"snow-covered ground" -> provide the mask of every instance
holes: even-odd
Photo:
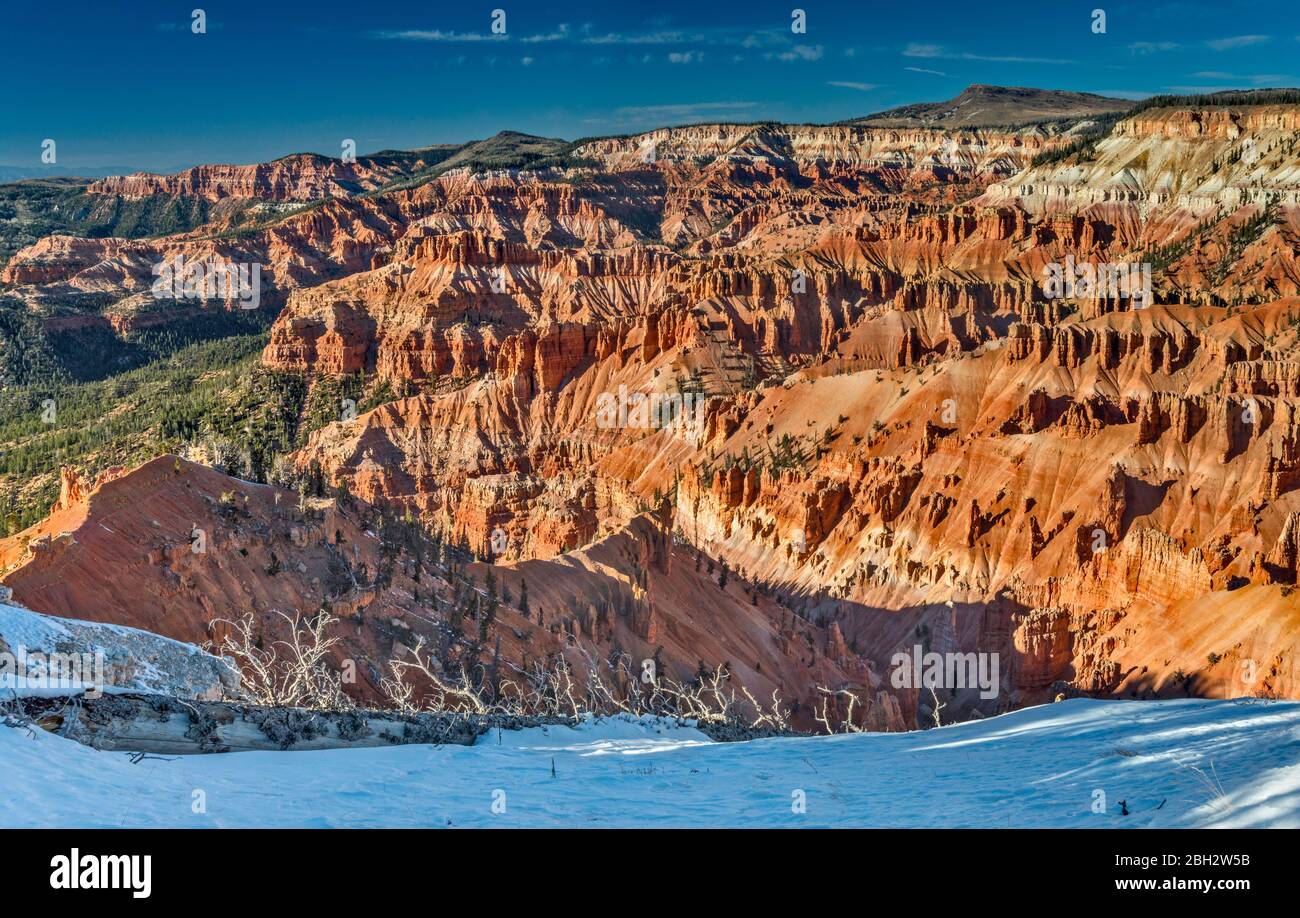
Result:
[[[472,747],[413,746],[309,752],[256,752],[133,761],[126,754],[96,751],[50,734],[0,727],[0,826],[338,826],[750,826],[761,827],[866,826],[998,827],[1300,826],[1300,703],[1252,701],[1111,702],[1072,700],[971,723],[911,734],[870,734],[715,744],[696,730],[649,721],[606,720],[581,726],[492,733]]]

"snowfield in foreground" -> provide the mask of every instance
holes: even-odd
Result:
[[[917,733],[776,739],[716,744],[692,728],[651,721],[607,720],[570,727],[491,733],[474,746],[414,746],[309,752],[256,752],[133,761],[126,753],[97,751],[44,732],[0,727],[0,826],[397,827],[484,826],[993,827],[1300,826],[1300,702],[1210,701],[1122,702],[1071,700],[980,721]]]

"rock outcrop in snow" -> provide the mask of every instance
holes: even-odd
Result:
[[[128,690],[150,692],[182,698],[217,699],[237,692],[241,681],[238,671],[229,663],[194,646],[134,628],[44,615],[5,601],[0,601],[0,699],[8,695],[53,694],[62,692]]]

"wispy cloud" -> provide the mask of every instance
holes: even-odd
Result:
[[[536,34],[524,37],[520,40],[524,43],[535,43],[572,40],[574,36],[571,31],[571,25],[562,23],[553,32]]]
[[[791,34],[788,30],[768,29],[743,30],[744,34],[740,37],[739,42],[742,47],[753,49],[768,47],[779,47],[788,45],[792,42]],[[723,31],[722,36],[729,34]]]
[[[828,81],[827,84],[831,86],[856,90],[865,92],[874,90],[879,88],[879,84],[874,84],[858,82],[842,81]]]
[[[1171,41],[1141,41],[1129,43],[1127,49],[1136,54],[1151,54],[1159,52],[1168,52],[1186,48],[1190,50],[1198,48],[1208,48],[1215,51],[1225,51],[1267,43],[1272,40],[1269,35],[1251,34],[1208,40],[1190,45],[1186,45]]]
[[[371,34],[380,39],[413,41],[438,42],[488,42],[509,40],[507,35],[497,34],[445,32],[440,30],[402,30],[398,31],[380,31]]]
[[[1248,82],[1258,86],[1283,84],[1296,82],[1297,78],[1293,75],[1277,73],[1257,74],[1238,74],[1220,71],[1199,71],[1191,74],[1191,76],[1202,79]]]
[[[1172,92],[1183,93],[1209,94],[1247,88],[1241,85],[1191,85],[1177,84],[1175,85],[1168,85],[1163,88]]]
[[[947,73],[933,69],[909,66],[904,68],[905,70],[913,72],[940,76],[947,77]]]
[[[824,50],[822,46],[795,45],[787,51],[775,53],[775,59],[782,61],[817,61],[823,57]],[[774,53],[768,53],[765,57],[772,58]]]
[[[1270,36],[1253,34],[1223,38],[1204,42],[1206,46],[1216,51],[1222,51],[1262,44],[1271,40]]]
[[[758,105],[757,101],[692,101],[692,103],[680,103],[669,105],[627,105],[614,109],[614,115],[622,117],[679,118],[707,114],[711,117],[720,112],[735,112],[753,108]]]
[[[1140,100],[1148,98],[1155,94],[1149,91],[1127,90],[1097,89],[1090,89],[1086,91],[1099,95],[1129,100]]]
[[[765,52],[764,59],[783,62],[816,61],[824,57],[825,51],[822,45],[800,44],[787,28],[714,27],[685,30],[665,27],[641,31],[602,31],[590,22],[581,24],[561,23],[552,29],[521,36],[415,28],[370,32],[370,36],[377,39],[419,42],[461,43],[515,41],[522,44],[567,43],[575,45],[640,47],[672,45],[682,46],[662,59],[674,64],[702,61],[705,47],[721,47]],[[658,58],[646,58],[645,63]]]
[[[702,33],[685,33],[677,31],[662,31],[658,32],[634,34],[612,33],[582,36],[576,40],[582,43],[591,44],[630,45],[649,45],[695,43],[704,43],[706,39]]]
[[[1139,54],[1147,54],[1170,51],[1174,50],[1180,47],[1179,43],[1170,41],[1156,42],[1139,41],[1128,44],[1128,48],[1131,52]]]
[[[757,101],[693,101],[693,103],[681,103],[658,105],[625,105],[601,117],[585,118],[585,125],[621,125],[629,127],[661,127],[668,124],[690,124],[703,121],[735,121],[753,117],[753,109],[758,107]]]
[[[912,42],[908,44],[902,53],[904,56],[926,58],[934,58],[946,56],[943,46],[934,44],[924,44]]]
[[[685,32],[673,30],[636,33],[598,33],[590,23],[576,28],[569,23],[562,23],[551,31],[526,35],[518,39],[522,44],[565,42],[594,45],[647,45],[705,43],[708,37],[702,32]],[[371,33],[377,39],[436,42],[465,42],[510,41],[512,36],[505,34],[493,34],[416,29],[384,30]]]
[[[1073,61],[1061,59],[1029,57],[1009,55],[985,55],[951,50],[942,45],[912,42],[908,44],[902,52],[903,56],[915,58],[947,59],[999,63],[1014,63],[1064,65],[1074,63]]]

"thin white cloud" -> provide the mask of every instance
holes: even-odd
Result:
[[[754,108],[758,103],[751,101],[730,101],[728,102],[711,102],[676,104],[666,104],[643,106],[628,106],[615,109],[612,114],[617,118],[623,119],[636,118],[685,118],[701,116],[716,116],[721,113],[741,111]]]
[[[828,81],[827,85],[861,91],[870,91],[879,88],[879,84],[872,84],[859,82],[841,81]]]
[[[1154,42],[1141,41],[1128,44],[1128,49],[1134,53],[1143,54],[1149,54],[1159,52],[1171,51],[1180,47],[1179,43],[1166,41],[1162,42]]]
[[[1098,89],[1096,90],[1085,90],[1094,94],[1114,98],[1129,100],[1140,100],[1148,98],[1155,94],[1149,91],[1124,90]]]
[[[529,44],[567,42],[596,45],[640,45],[705,43],[707,39],[704,33],[690,33],[679,31],[660,31],[644,33],[594,33],[589,23],[576,30],[569,23],[562,23],[552,31],[528,35],[518,39],[522,43]],[[385,30],[372,33],[376,38],[396,40],[439,42],[473,42],[510,40],[510,35],[415,29],[401,30]]]
[[[944,50],[942,46],[934,44],[921,44],[912,42],[908,44],[902,53],[905,56],[910,57],[931,58],[944,56]]]
[[[416,41],[439,42],[486,42],[507,40],[509,36],[497,34],[444,32],[440,30],[402,30],[400,31],[383,31],[372,33],[377,37],[382,39]]]
[[[1272,40],[1269,35],[1251,34],[1204,41],[1201,46],[1217,51],[1227,51],[1266,43]],[[1140,54],[1147,54],[1177,50],[1185,46],[1177,42],[1167,41],[1152,42],[1146,41],[1141,41],[1128,44],[1129,51]]]
[[[946,77],[949,75],[944,72],[932,69],[908,66],[908,67],[903,68],[908,71],[939,76]]]
[[[1068,59],[1043,58],[1016,56],[995,56],[979,55],[968,53],[959,54],[958,59],[986,62],[1009,63],[1044,64],[1053,65],[1068,65],[1076,62]]]
[[[703,52],[693,50],[685,52],[671,52],[666,56],[669,62],[675,64],[687,64],[701,62],[704,57]]]
[[[527,36],[520,40],[524,43],[535,43],[570,40],[573,36],[570,30],[570,25],[561,23],[554,32]]]
[[[791,40],[788,30],[765,29],[765,30],[748,31],[739,39],[739,43],[743,48],[754,49],[768,47],[782,47],[788,45]]]
[[[1216,51],[1230,50],[1265,43],[1271,40],[1268,35],[1242,35],[1219,39],[1205,42],[1206,46]]]
[[[1251,88],[1240,84],[1235,85],[1169,85],[1164,88],[1174,92],[1185,93],[1190,93],[1207,94]]]
[[[575,40],[588,44],[648,45],[665,44],[700,43],[706,40],[701,33],[685,33],[678,31],[661,31],[659,32],[634,34],[614,33],[584,36]]]
[[[652,46],[657,45],[720,46],[745,49],[766,49],[768,59],[787,61],[820,60],[824,52],[822,47],[796,43],[788,29],[778,28],[715,27],[687,30],[659,27],[646,31],[613,31],[599,32],[591,22],[578,26],[568,23],[561,23],[552,29],[518,37],[494,34],[423,29],[384,30],[368,33],[376,39],[433,42],[460,42],[517,41],[524,44],[561,43],[601,46]],[[690,46],[678,53],[689,53]]]
[[[984,55],[950,50],[943,45],[911,42],[902,51],[903,56],[915,58],[964,60],[984,62],[1064,65],[1075,63],[1069,60],[1005,55]]]
[[[1270,73],[1264,74],[1251,74],[1247,75],[1218,71],[1199,71],[1191,74],[1194,77],[1211,80],[1244,81],[1259,86],[1270,84],[1277,85],[1296,81],[1296,77],[1289,74]]]
[[[822,46],[795,45],[790,50],[775,54],[776,59],[783,61],[817,61],[823,57],[824,50]],[[773,57],[770,53],[766,57]]]

